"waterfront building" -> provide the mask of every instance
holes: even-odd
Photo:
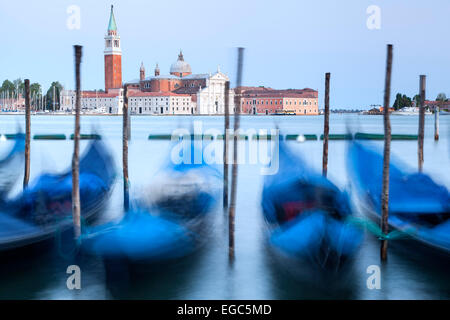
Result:
[[[130,112],[134,114],[181,114],[204,115],[223,115],[225,111],[225,103],[228,98],[229,105],[229,113],[233,115],[236,109],[235,102],[235,90],[230,88],[226,93],[225,86],[229,79],[225,73],[221,72],[219,66],[215,73],[194,73],[180,49],[177,60],[171,65],[168,73],[162,74],[158,63],[151,76],[146,76],[146,69],[142,61],[139,68],[139,78],[125,83],[128,92]],[[122,114],[123,103],[124,99],[122,85],[122,59],[121,42],[114,15],[112,5],[105,40],[104,60],[105,92],[87,91],[82,91],[81,104],[82,110],[86,112],[103,112],[117,114]],[[318,92],[312,89],[298,89],[276,90],[271,88],[257,87],[241,87],[240,97],[236,100],[241,112],[245,114],[280,114],[319,115]],[[73,91],[64,90],[60,96],[62,110],[69,111],[74,110],[75,98]]]
[[[123,89],[110,89],[108,93],[96,91],[82,91],[80,101],[81,107],[81,111],[87,113],[99,113],[122,114],[123,102]],[[60,111],[71,112],[75,110],[75,100],[76,92],[73,90],[62,90],[60,96]]]
[[[128,97],[129,109],[131,114],[158,114],[174,115],[181,114],[188,115],[196,113],[196,104],[191,100],[191,96],[188,94],[179,94],[171,92],[159,93],[161,92],[145,92],[136,90],[129,92]]]
[[[241,96],[240,99],[241,112],[244,114],[264,114],[268,115],[273,114],[285,114],[308,115],[319,115],[318,95],[318,91],[309,88],[301,89],[293,89],[279,90],[263,87],[240,87]]]
[[[435,110],[436,106],[437,107],[443,110],[447,110],[450,109],[450,102],[449,100],[445,101],[437,101],[425,100],[424,105],[431,110]]]
[[[154,75],[147,77],[145,75],[145,68],[142,62],[139,71],[139,79],[127,82],[126,85],[130,92],[134,91],[163,94],[171,93],[181,95],[189,95],[191,100],[191,114],[212,115],[219,115],[225,113],[225,96],[228,94],[230,115],[234,113],[234,92],[231,88],[225,94],[225,83],[230,80],[227,75],[221,72],[218,66],[216,73],[193,74],[191,67],[184,59],[183,53],[180,51],[178,58],[171,66],[169,74],[161,74],[159,66],[157,63],[154,71]],[[177,115],[177,110],[172,108],[173,113]],[[185,114],[184,110],[178,110],[180,113]]]

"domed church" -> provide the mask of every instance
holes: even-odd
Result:
[[[184,58],[182,53],[181,50],[177,60],[177,61],[172,64],[170,68],[170,74],[173,75],[177,76],[182,77],[192,74],[191,68],[189,64],[188,63],[184,61]]]
[[[194,114],[224,114],[225,108],[225,83],[230,80],[225,74],[221,72],[218,66],[216,73],[200,74],[193,74],[191,67],[185,60],[181,49],[177,59],[171,66],[169,74],[161,75],[159,66],[157,63],[152,76],[146,77],[144,64],[142,62],[139,71],[139,79],[127,82],[128,88],[135,91],[168,94],[166,93],[185,95],[189,95],[194,106],[191,110],[195,110]],[[234,112],[234,91],[230,88],[228,92],[230,107],[230,113]]]

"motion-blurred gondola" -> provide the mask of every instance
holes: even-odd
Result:
[[[26,246],[52,238],[57,232],[61,233],[73,229],[72,214],[72,176],[70,168],[63,174],[42,174],[19,195],[14,199],[3,199],[0,205],[0,251]],[[80,162],[80,193],[82,218],[86,220],[93,219],[109,197],[115,177],[115,173],[112,156],[101,141],[94,141],[89,146]]]
[[[210,227],[211,210],[218,199],[218,193],[219,173],[205,162],[202,155],[202,149],[193,148],[194,144],[192,140],[189,146],[190,151],[188,158],[184,157],[181,163],[175,164],[173,159],[167,159],[168,164],[156,175],[150,187],[146,189],[143,196],[134,202],[133,208],[119,221],[88,229],[82,236],[82,248],[89,253],[101,256],[108,259],[124,259],[130,262],[141,262],[145,263],[162,262],[186,256],[198,249],[206,241]],[[194,162],[194,154],[201,157],[198,163]]]
[[[298,266],[306,271],[306,276],[311,276],[310,270],[320,277],[324,275],[334,275],[340,271],[352,261],[362,241],[362,231],[347,222],[347,218],[352,214],[347,194],[341,191],[331,182],[308,166],[302,158],[288,149],[287,144],[280,141],[279,156],[279,172],[265,178],[262,196],[262,207],[264,216],[269,228],[269,247],[276,252],[278,257],[291,261],[285,264],[286,268],[294,269]]]
[[[403,239],[409,242],[412,238],[416,244],[421,244],[425,247],[436,249],[450,258],[450,196],[447,188],[436,183],[428,175],[418,172],[408,171],[407,166],[394,158],[390,161],[389,208],[389,226],[395,230],[402,232],[407,236]],[[363,208],[372,218],[379,220],[381,216],[381,200],[383,157],[381,153],[376,151],[373,147],[356,142],[352,142],[349,148],[348,164],[354,186]]]
[[[25,142],[25,136],[22,132],[18,134],[14,135],[14,144],[12,148],[6,156],[2,159],[0,159],[0,200],[7,196],[8,193],[23,171],[22,165],[24,160]]]

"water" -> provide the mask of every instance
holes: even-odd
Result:
[[[82,290],[69,291],[66,286],[66,267],[73,262],[63,259],[53,244],[32,248],[19,254],[11,253],[0,255],[0,299],[102,299],[125,298],[162,299],[302,299],[306,298],[373,299],[450,299],[450,276],[448,272],[448,259],[436,259],[414,248],[407,251],[392,241],[389,250],[389,262],[381,267],[381,290],[369,290],[366,285],[367,276],[366,270],[369,265],[380,265],[378,240],[367,233],[352,274],[342,275],[342,279],[347,278],[345,289],[336,289],[335,283],[320,285],[295,278],[270,255],[265,245],[264,226],[260,209],[260,198],[263,177],[260,173],[260,165],[243,164],[239,168],[239,176],[236,221],[236,261],[231,267],[228,263],[227,219],[217,207],[216,221],[211,241],[204,250],[187,260],[170,266],[139,269],[132,273],[125,287],[110,282],[102,261],[93,257],[84,257],[78,262],[82,271]],[[204,130],[214,128],[223,131],[223,117],[155,117],[133,116],[129,157],[131,196],[139,194],[162,165],[169,149],[168,141],[147,141],[149,133],[170,133],[178,127],[190,128],[192,120],[200,121]],[[450,189],[449,158],[449,117],[441,117],[441,135],[438,144],[433,141],[433,117],[426,116],[424,171]],[[43,171],[59,172],[70,166],[73,147],[72,141],[31,141],[31,181]],[[320,135],[323,127],[323,117],[297,117],[243,116],[241,123],[242,128],[269,129],[278,126],[284,134],[299,133]],[[122,118],[115,116],[84,116],[81,123],[82,133],[89,133],[93,129],[98,131],[114,153],[117,167],[121,171],[122,133]],[[330,133],[345,133],[348,127],[358,131],[383,133],[382,116],[331,115]],[[342,189],[349,186],[345,164],[345,141],[330,141],[328,177]],[[67,137],[73,132],[74,120],[72,116],[32,116],[32,134],[64,133]],[[322,145],[320,141],[290,142],[291,146],[306,157],[312,167],[321,170]],[[392,141],[392,153],[413,168],[417,168],[417,141]],[[109,206],[100,218],[100,222],[118,218],[122,215],[122,183],[119,175]],[[414,116],[392,116],[392,133],[417,134],[418,118]],[[0,133],[14,133],[20,123],[23,127],[23,116],[0,116]],[[12,142],[0,142],[0,154],[5,153]],[[16,194],[21,188],[21,179],[15,187]],[[87,141],[81,141],[81,151],[86,147]]]

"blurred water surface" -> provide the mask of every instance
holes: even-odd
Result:
[[[239,176],[236,221],[236,262],[230,266],[228,262],[227,220],[219,206],[217,210],[212,239],[202,251],[183,261],[169,266],[142,266],[127,277],[125,286],[112,284],[101,260],[94,257],[83,257],[80,265],[82,272],[82,290],[69,291],[66,286],[66,268],[71,262],[61,257],[53,244],[28,249],[18,254],[13,252],[0,254],[0,299],[101,299],[124,298],[159,299],[369,299],[450,299],[449,259],[438,259],[414,248],[406,249],[391,242],[388,263],[381,266],[379,258],[379,241],[367,233],[352,274],[341,276],[346,282],[345,290],[338,289],[335,283],[320,285],[296,278],[268,252],[265,242],[265,228],[260,209],[260,201],[263,177],[258,164],[244,164],[239,167]],[[170,133],[177,128],[191,128],[193,121],[199,121],[204,130],[213,128],[223,131],[223,118],[211,116],[196,117],[186,116],[132,116],[131,141],[129,145],[129,173],[131,185],[131,196],[137,195],[150,184],[155,173],[162,167],[170,149],[170,141],[148,140],[149,133]],[[99,132],[114,154],[118,171],[118,179],[108,207],[100,218],[100,223],[122,216],[122,187],[121,172],[122,150],[122,118],[115,116],[83,116],[81,122],[81,133]],[[450,188],[449,125],[450,117],[442,116],[439,143],[433,141],[433,116],[426,116],[424,171],[438,182]],[[70,167],[73,148],[72,140],[58,141],[31,140],[31,181],[43,172],[58,172]],[[243,116],[241,126],[246,129],[272,129],[278,126],[282,134],[322,134],[323,117],[317,116],[302,117],[276,116]],[[330,133],[346,133],[348,129],[371,133],[383,133],[383,116],[343,115],[332,114],[330,122]],[[329,145],[329,158],[328,177],[341,188],[349,187],[346,166],[346,141],[331,141]],[[32,116],[32,134],[64,134],[68,137],[73,133],[74,121],[73,116]],[[322,140],[301,142],[288,142],[296,151],[302,154],[314,168],[321,171],[322,155]],[[417,167],[417,141],[392,141],[392,153],[413,169]],[[417,134],[418,116],[391,116],[392,133]],[[17,115],[0,116],[0,133],[15,133],[19,124],[23,129],[24,117]],[[368,290],[366,268],[371,265],[380,265],[382,278],[380,290]],[[0,154],[4,154],[12,146],[12,141],[0,141]],[[13,193],[20,192],[22,179],[14,187]],[[81,141],[81,152],[85,149],[88,141]],[[382,148],[382,141],[373,142]]]

